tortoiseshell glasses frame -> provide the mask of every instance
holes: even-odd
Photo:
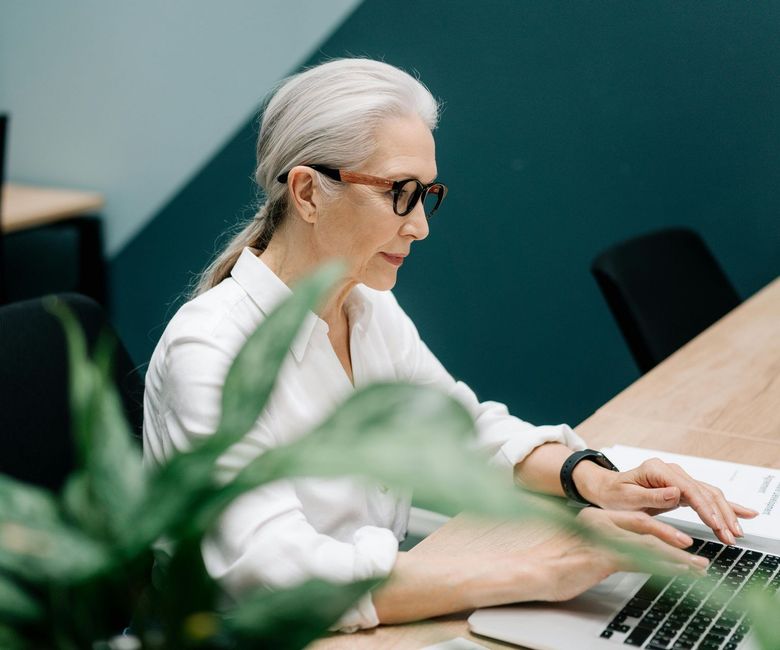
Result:
[[[375,176],[350,171],[331,168],[321,164],[307,164],[306,166],[334,180],[341,182],[387,188],[393,195],[393,210],[399,216],[408,216],[421,198],[424,202],[429,193],[437,198],[433,207],[425,213],[428,219],[436,212],[447,193],[447,188],[444,184],[436,182],[427,185],[414,178],[403,179],[396,181]],[[399,198],[405,190],[413,192],[406,200],[406,205],[399,205]],[[277,181],[281,183],[287,183],[289,171],[277,176]],[[412,182],[414,189],[410,189]]]

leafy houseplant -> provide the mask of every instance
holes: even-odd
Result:
[[[495,516],[551,516],[587,535],[566,512],[522,495],[487,465],[483,458],[466,451],[474,422],[459,403],[432,389],[400,383],[377,384],[357,391],[309,434],[293,444],[262,454],[228,482],[217,481],[214,470],[216,459],[249,430],[263,410],[285,356],[306,314],[314,309],[339,276],[341,268],[331,264],[299,284],[293,295],[279,306],[250,337],[234,361],[224,383],[221,420],[214,434],[190,451],[176,455],[160,469],[148,475],[143,471],[141,455],[130,434],[116,390],[109,380],[110,343],[101,339],[91,360],[76,321],[62,306],[51,306],[63,321],[70,350],[70,398],[79,469],[70,476],[60,496],[0,475],[0,648],[101,648],[131,621],[137,648],[299,648],[316,639],[377,580],[337,586],[316,579],[282,592],[260,589],[231,609],[218,609],[219,589],[204,569],[200,553],[200,540],[225,506],[242,493],[270,481],[288,477],[358,475],[413,489],[419,504],[451,514],[465,509]],[[772,637],[766,598],[758,603],[756,622],[767,630],[766,647],[780,648],[778,636]],[[154,541],[164,537],[174,549],[171,555],[158,555],[151,586]]]

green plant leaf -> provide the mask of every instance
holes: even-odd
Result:
[[[27,623],[38,620],[43,616],[43,609],[40,603],[32,596],[6,576],[0,574],[0,621],[8,623],[15,623],[22,622]]]
[[[413,489],[417,503],[452,515],[464,509],[488,515],[521,515],[527,513],[522,498],[503,472],[489,465],[486,458],[470,449],[475,437],[473,420],[460,403],[435,389],[411,384],[391,383],[373,385],[356,392],[311,433],[290,445],[267,452],[247,466],[237,477],[236,484],[242,489],[283,477],[362,475],[390,486]]]
[[[657,571],[665,568],[660,555],[649,553],[645,548],[609,537],[582,524],[571,509],[565,507],[560,499],[539,496],[514,486],[505,468],[492,467],[485,456],[471,450],[475,437],[473,421],[460,403],[433,388],[411,384],[390,383],[373,385],[356,392],[309,434],[289,445],[268,451],[248,465],[214,500],[214,511],[243,492],[261,484],[282,478],[357,476],[402,490],[413,490],[416,504],[451,515],[464,511],[497,518],[535,518],[555,523],[590,540],[631,558],[640,570]],[[201,508],[209,508],[206,500]]]
[[[311,580],[295,587],[278,591],[261,590],[243,601],[224,617],[224,626],[241,640],[239,647],[251,648],[260,647],[271,647],[281,650],[294,650],[304,647],[315,639],[321,636],[364,594],[382,582],[378,580],[366,580],[344,585],[338,585],[319,580]]]
[[[76,470],[68,476],[61,493],[61,501],[65,515],[87,533],[97,538],[106,537],[106,523],[100,509],[95,506],[92,497],[87,472],[83,470]]]
[[[7,520],[0,521],[0,568],[15,576],[37,584],[60,583],[66,584],[83,581],[105,572],[115,566],[115,560],[107,547],[74,528],[60,522],[38,522],[32,523]]]
[[[309,435],[288,446],[267,452],[244,468],[233,481],[221,487],[213,486],[201,491],[186,523],[190,534],[205,530],[228,503],[244,492],[276,479],[294,477],[359,475],[368,480],[415,491],[415,502],[438,511],[454,514],[465,509],[486,515],[503,516],[532,516],[556,519],[568,526],[575,515],[556,500],[544,499],[513,487],[506,472],[490,467],[485,457],[470,450],[474,438],[473,421],[462,406],[436,389],[410,384],[374,384],[356,392]]]
[[[767,591],[755,589],[748,593],[745,599],[748,613],[752,622],[754,634],[760,648],[764,650],[777,650],[780,646],[780,624],[778,624],[778,611],[780,611],[780,600],[777,596]]]
[[[43,299],[45,307],[61,321],[67,344],[69,363],[69,390],[70,410],[74,440],[78,458],[81,464],[85,465],[88,451],[90,447],[93,428],[93,413],[92,404],[95,376],[88,361],[87,344],[79,323],[69,308],[60,300],[52,296]]]
[[[248,339],[234,360],[225,380],[222,398],[221,419],[216,433],[207,439],[202,448],[202,452],[220,454],[245,434],[256,422],[267,402],[282,364],[307,315],[321,303],[343,273],[343,263],[330,263],[297,284],[291,297],[287,299],[273,311]]]
[[[279,371],[306,316],[317,307],[342,273],[343,264],[333,263],[323,267],[313,275],[296,285],[293,294],[276,308],[250,336],[234,360],[228,372],[223,390],[221,418],[217,431],[190,452],[178,454],[151,476],[146,500],[139,506],[134,527],[127,539],[128,552],[147,545],[165,533],[176,535],[193,533],[192,521],[203,521],[197,515],[198,509],[203,502],[214,503],[206,497],[218,491],[214,474],[214,466],[218,457],[237,441],[253,426],[266,404]]]
[[[96,407],[95,422],[96,428],[87,462],[88,481],[94,498],[99,502],[102,511],[107,517],[112,534],[116,537],[122,537],[135,523],[133,518],[145,494],[146,479],[140,446],[134,440],[125,416],[121,400],[112,380],[111,362],[114,346],[113,340],[104,335],[96,343],[94,367],[98,375],[95,400]]]
[[[0,474],[0,520],[9,519],[38,522],[53,522],[59,519],[58,506],[52,494],[41,488],[18,481],[4,474]]]
[[[95,346],[95,360],[91,361],[87,355],[86,341],[76,318],[64,304],[54,301],[47,306],[61,321],[68,345],[70,364],[70,399],[74,434],[81,465],[84,471],[78,480],[69,481],[65,506],[74,508],[69,512],[94,536],[122,538],[134,524],[133,518],[145,492],[145,481],[140,450],[132,439],[120,399],[111,379],[111,358],[115,341],[106,333],[102,333]]]

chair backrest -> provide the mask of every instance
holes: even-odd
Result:
[[[675,228],[654,232],[616,245],[601,253],[592,263],[591,270],[613,314],[641,372],[645,373],[738,305],[742,301],[699,234],[687,229]]]
[[[8,304],[0,309],[0,472],[56,491],[61,488],[66,476],[75,467],[68,400],[68,359],[63,329],[58,319],[45,309],[40,298]],[[94,300],[78,294],[59,294],[61,298],[77,316],[91,350],[104,329],[116,339],[113,367],[114,380],[118,388],[129,423],[140,444],[142,434],[143,383],[127,352],[109,325],[105,312]]]

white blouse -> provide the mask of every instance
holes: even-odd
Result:
[[[536,427],[509,414],[504,404],[479,401],[467,385],[452,378],[420,338],[416,328],[390,292],[379,292],[358,284],[345,302],[351,330],[350,343],[354,388],[329,342],[327,324],[310,312],[290,350],[266,409],[250,432],[219,459],[218,470],[227,479],[266,449],[289,443],[308,432],[354,390],[380,380],[402,380],[438,387],[460,401],[477,421],[478,445],[509,471],[538,445],[554,440],[575,449],[585,448],[582,440],[566,425]],[[348,479],[298,479],[280,481],[255,489],[232,502],[202,545],[206,570],[234,597],[261,586],[278,589],[315,577],[341,583],[390,574],[401,541],[406,535],[410,508],[409,495]],[[244,249],[227,279],[181,307],[166,328],[152,356],[147,373],[144,406],[144,458],[148,466],[157,466],[216,430],[220,414],[222,384],[231,363],[248,336],[291,290],[248,248]],[[369,594],[342,618],[337,628],[347,631],[378,625],[377,615]]]

